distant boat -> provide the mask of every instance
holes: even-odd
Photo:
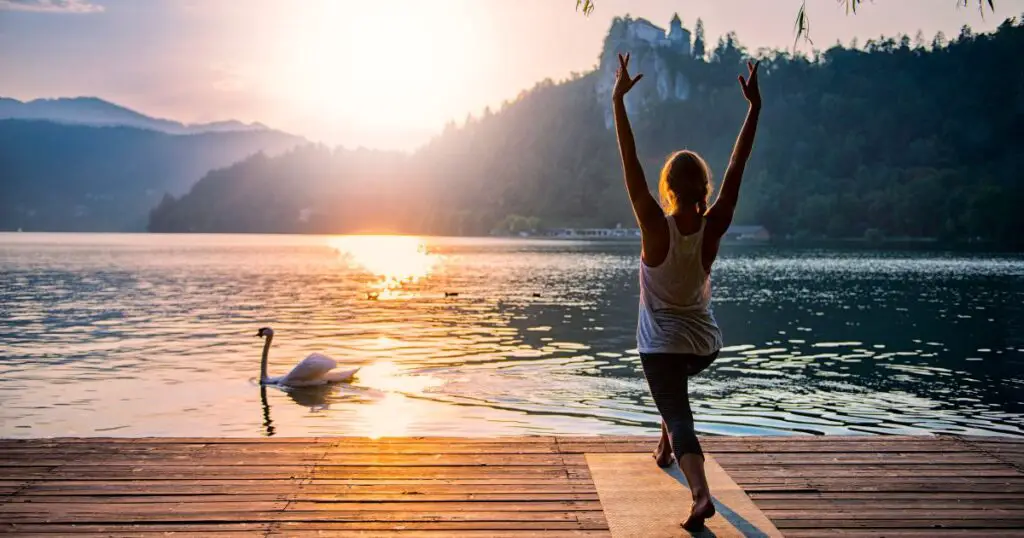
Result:
[[[23,232],[22,228],[18,228],[17,231],[17,232],[21,233],[19,232]]]

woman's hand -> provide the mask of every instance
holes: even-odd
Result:
[[[621,100],[625,95],[643,76],[641,73],[634,78],[630,78],[628,71],[629,54],[624,55],[618,54],[620,66],[617,71],[616,77],[616,81],[614,86],[612,95],[614,100]]]
[[[761,105],[761,97],[758,84],[758,72],[759,62],[753,63],[748,61],[747,64],[749,78],[745,80],[741,74],[738,79],[744,96],[752,107],[760,109]]]

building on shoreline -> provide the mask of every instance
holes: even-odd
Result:
[[[547,237],[588,239],[593,238],[609,238],[613,239],[640,238],[641,234],[640,228],[631,228],[617,227],[615,228],[556,228],[539,231],[536,235]],[[771,240],[771,235],[765,227],[760,225],[732,225],[723,237],[723,240],[741,242],[765,242]]]
[[[640,228],[626,228],[618,227],[616,228],[560,228],[544,230],[539,234],[547,237],[566,238],[640,238]]]
[[[734,241],[767,241],[771,240],[771,236],[769,232],[764,226],[756,225],[731,225],[723,237],[723,240]]]

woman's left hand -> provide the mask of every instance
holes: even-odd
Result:
[[[639,73],[635,78],[630,78],[628,71],[628,64],[630,56],[628,53],[624,56],[620,53],[618,57],[620,63],[620,67],[617,71],[616,80],[612,93],[614,101],[622,99],[625,95],[644,75]]]

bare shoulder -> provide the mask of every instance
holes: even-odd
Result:
[[[642,250],[641,257],[644,264],[650,267],[657,267],[664,261],[667,256],[669,247],[669,235],[668,220],[663,213],[659,219],[653,219],[641,226]]]
[[[730,224],[731,218],[725,222],[720,218],[714,218],[709,215],[705,219],[705,223],[701,247],[701,262],[706,274],[710,274],[720,248],[720,242]]]

